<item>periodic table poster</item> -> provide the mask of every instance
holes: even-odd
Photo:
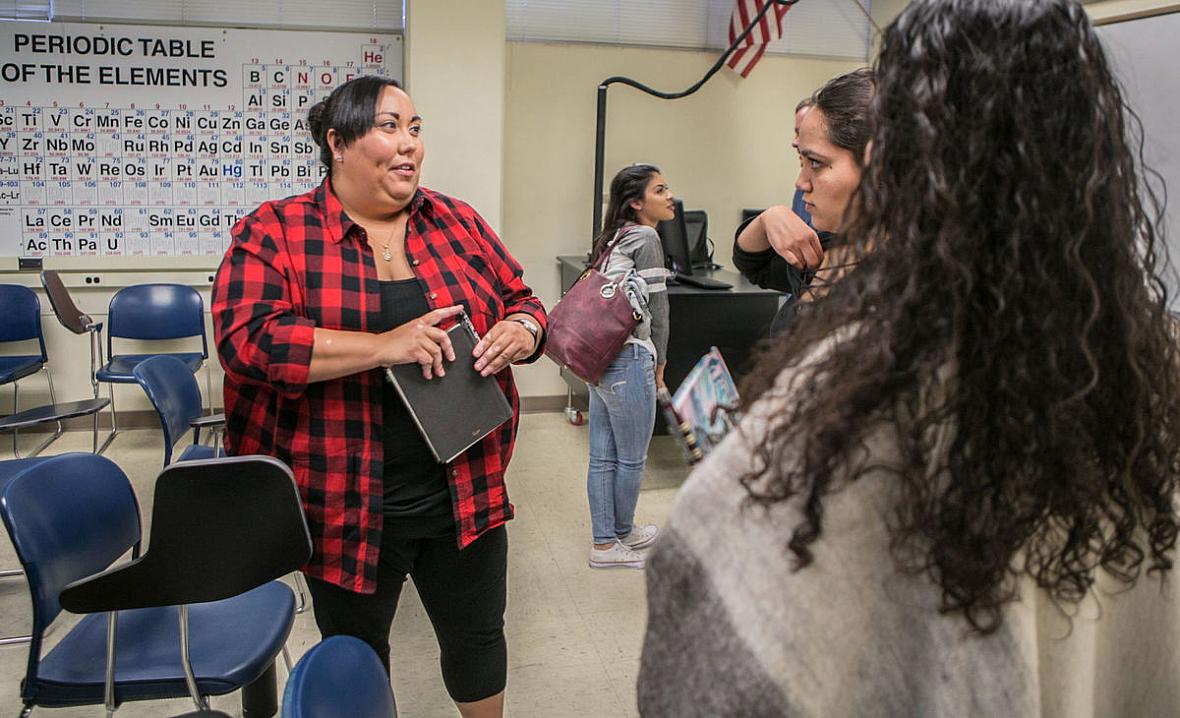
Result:
[[[345,81],[362,73],[401,77],[402,50],[400,35],[119,25],[0,23],[0,256],[85,257],[188,256],[221,255],[229,243],[228,228],[263,201],[304,192],[320,182],[325,170],[306,124],[307,109]]]

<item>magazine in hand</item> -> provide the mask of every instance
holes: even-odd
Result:
[[[672,396],[665,391],[658,392],[658,397],[671,433],[676,439],[690,465],[698,463],[714,448],[737,423],[739,398],[735,383],[719,350],[714,346],[696,364]]]
[[[386,368],[386,375],[397,391],[438,462],[447,464],[513,416],[511,407],[494,376],[482,377],[473,367],[472,352],[478,338],[465,314],[448,331],[456,359],[452,363],[443,358],[445,375],[427,380],[423,378],[421,366],[417,363],[396,365]]]

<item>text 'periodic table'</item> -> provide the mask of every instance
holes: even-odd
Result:
[[[0,23],[0,256],[148,256],[221,255],[228,243],[228,228],[261,202],[306,191],[321,181],[324,169],[306,123],[308,109],[342,83],[361,74],[401,75],[401,37],[393,35],[76,24]]]

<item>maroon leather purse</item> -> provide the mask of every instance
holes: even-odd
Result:
[[[617,355],[635,327],[642,319],[642,315],[633,309],[623,289],[597,269],[604,265],[620,235],[616,234],[610,247],[599,262],[586,270],[548,313],[546,355],[584,381],[596,383]]]

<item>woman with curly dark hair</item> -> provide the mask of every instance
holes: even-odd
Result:
[[[686,482],[648,566],[649,620],[639,683],[639,703],[645,715],[1065,715],[1180,716],[1180,587],[1174,570],[1180,461],[1180,396],[1176,339],[1166,309],[1161,209],[1141,164],[1141,134],[1083,9],[1071,0],[914,0],[886,31],[878,60],[871,154],[842,230],[860,261],[829,297],[800,319],[792,334],[767,350],[746,383],[747,419]]]

